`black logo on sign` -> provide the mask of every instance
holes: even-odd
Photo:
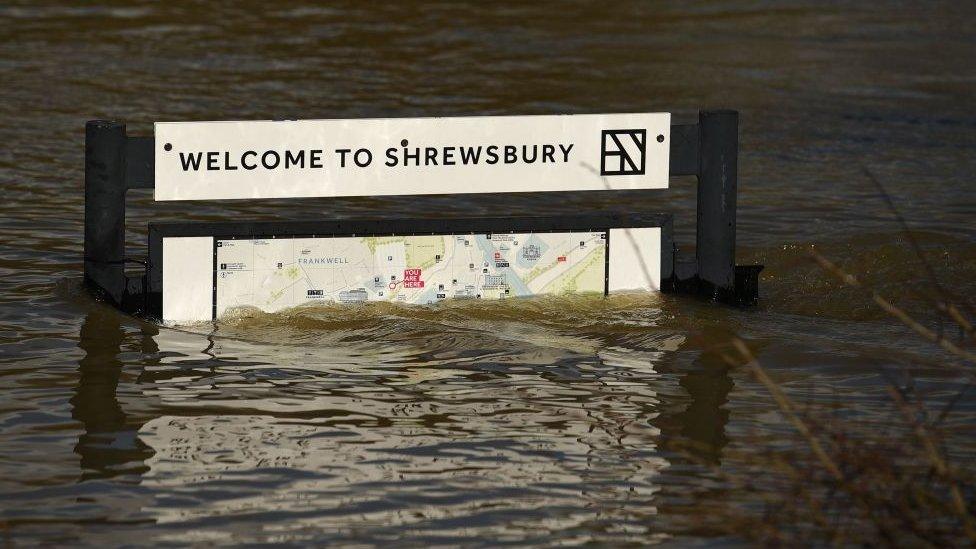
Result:
[[[645,175],[646,129],[625,129],[623,130],[602,130],[601,176],[625,175]]]

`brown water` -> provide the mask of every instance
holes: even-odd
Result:
[[[931,285],[863,168],[878,175],[913,228],[941,281],[966,298],[976,292],[976,55],[976,6],[963,2],[792,2],[481,4],[475,7],[426,2],[385,7],[360,1],[327,8],[256,2],[218,9],[213,3],[183,3],[165,10],[151,3],[73,6],[34,1],[0,6],[0,499],[0,541],[98,544],[283,542],[525,544],[740,540],[710,520],[716,511],[748,510],[748,496],[722,483],[713,468],[735,475],[738,451],[789,432],[764,390],[743,371],[727,368],[720,355],[734,333],[742,336],[792,397],[809,405],[838,404],[846,418],[867,422],[888,417],[887,374],[909,372],[932,408],[945,404],[963,382],[939,366],[945,360],[858,294],[829,280],[805,256],[811,244],[937,327],[925,296]],[[408,308],[333,308],[226,320],[186,332],[143,323],[92,300],[80,287],[84,121],[95,118],[124,118],[132,133],[148,133],[155,120],[243,119],[641,111],[672,111],[677,120],[693,121],[699,107],[731,107],[741,111],[739,260],[766,264],[759,308],[736,310],[668,296],[562,299]],[[675,179],[671,198],[498,196],[364,199],[269,204],[233,203],[158,208],[147,194],[133,193],[129,204],[134,255],[142,252],[147,219],[213,220],[228,215],[265,218],[282,205],[291,216],[424,215],[567,212],[588,208],[675,212],[680,241],[693,242],[693,183]],[[975,457],[976,403],[969,397],[958,406],[950,452],[960,460]],[[666,449],[675,440],[695,442],[694,456]]]

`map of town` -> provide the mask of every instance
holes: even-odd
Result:
[[[445,299],[498,299],[521,296],[605,291],[607,232],[520,233],[292,238],[217,240],[216,304],[218,316],[233,307],[250,306],[272,312],[313,302],[349,303],[367,301],[392,301],[416,304],[430,304]]]

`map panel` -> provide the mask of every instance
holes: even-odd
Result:
[[[492,299],[549,294],[604,292],[606,287],[607,231],[561,232],[294,238],[217,240],[216,312],[218,317],[231,308],[249,306],[272,312],[313,302],[350,303],[368,301],[393,301],[415,304],[430,304],[445,299]]]

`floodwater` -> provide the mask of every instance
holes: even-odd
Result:
[[[929,407],[944,406],[964,383],[940,355],[856,291],[841,287],[808,259],[811,245],[935,328],[941,323],[928,300],[933,284],[865,170],[884,183],[943,286],[968,299],[976,292],[976,26],[976,5],[964,2],[480,3],[343,3],[328,8],[275,3],[69,4],[31,1],[0,5],[0,459],[0,542],[110,544],[175,543],[519,544],[743,541],[713,518],[752,510],[749,496],[721,480],[748,466],[738,455],[790,431],[763,387],[721,357],[737,334],[797,403],[839,407],[847,418],[866,422],[887,418],[891,373],[910,374]],[[183,331],[130,318],[90,298],[81,286],[84,122],[96,118],[124,118],[132,134],[149,134],[152,121],[652,111],[673,111],[676,121],[693,122],[699,107],[733,107],[741,112],[739,263],[764,263],[761,305],[743,311],[672,296],[549,299],[417,307],[326,308],[230,318]],[[273,217],[428,216],[569,213],[585,210],[674,211],[679,243],[693,244],[694,182],[675,178],[671,194],[387,198],[155,206],[146,192],[130,193],[128,224],[133,255],[144,253],[146,221]],[[976,457],[976,405],[965,397],[952,413],[961,435],[948,440],[949,452],[961,462]],[[674,441],[692,443],[690,453],[671,449]]]

